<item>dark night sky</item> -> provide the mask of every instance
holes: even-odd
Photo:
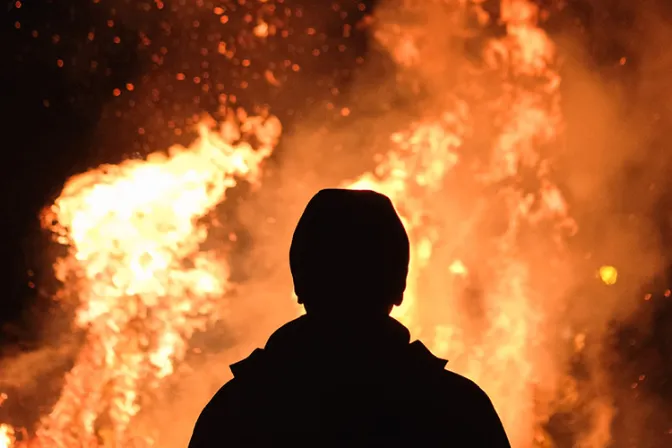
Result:
[[[0,15],[0,121],[3,151],[0,178],[0,218],[2,222],[2,294],[0,298],[0,323],[9,323],[0,334],[0,342],[30,346],[40,341],[40,318],[53,305],[30,285],[30,271],[47,276],[49,267],[41,258],[46,237],[38,228],[38,211],[53,199],[68,176],[103,162],[114,162],[190,138],[171,131],[168,122],[174,120],[176,129],[187,129],[190,114],[216,110],[218,84],[226,84],[226,93],[238,95],[241,105],[261,104],[264,100],[288,106],[280,114],[286,125],[322,99],[340,100],[330,92],[335,87],[345,91],[358,66],[357,58],[366,56],[365,34],[355,26],[352,37],[343,39],[340,26],[295,40],[271,39],[272,55],[233,32],[240,57],[258,58],[262,67],[247,69],[233,61],[211,64],[219,56],[211,38],[218,30],[198,21],[204,10],[212,11],[212,2],[189,0],[189,4],[202,6],[156,9],[149,0],[150,10],[144,11],[140,0],[27,0],[21,5],[5,0]],[[632,3],[625,0],[611,2],[610,9],[590,7],[597,2],[574,0],[548,27],[584,29],[586,42],[598,75],[625,86],[638,81],[637,56],[630,38]],[[655,353],[672,368],[670,331],[645,333],[636,326],[652,314],[652,304],[624,330],[626,335],[615,342],[630,361],[623,368],[644,363],[637,358],[644,352]],[[305,1],[303,17],[292,17],[290,25],[297,28],[319,28],[346,9],[349,14],[346,22],[356,25],[365,15],[354,2],[338,11],[321,8],[315,2]],[[659,373],[663,399],[672,399],[670,384],[662,385],[672,373],[658,366],[650,368]],[[672,306],[655,305],[659,328],[672,320]],[[263,76],[265,66],[284,79],[282,89],[271,87]],[[612,68],[625,53],[634,62],[616,73]],[[231,27],[247,13],[244,6],[231,15]],[[665,149],[666,134],[652,141],[652,147]],[[333,51],[312,57],[311,50],[326,45]],[[663,127],[672,120],[672,113],[661,109]],[[661,295],[666,283],[661,278],[655,286],[654,294]],[[209,80],[194,81],[204,70],[212,74]],[[302,65],[301,72],[294,72],[285,60]],[[669,242],[670,231],[665,229],[662,242]],[[291,0],[284,3],[295,7],[303,2]],[[184,73],[186,81],[176,81],[178,73]],[[637,350],[633,349],[630,340],[637,340]],[[661,229],[669,225],[661,219]],[[166,5],[185,3],[165,1]],[[341,44],[346,50],[334,51]]]

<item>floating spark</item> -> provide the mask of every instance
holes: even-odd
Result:
[[[607,285],[613,285],[617,282],[618,276],[618,272],[616,268],[612,266],[602,266],[599,270],[599,276],[603,283]]]

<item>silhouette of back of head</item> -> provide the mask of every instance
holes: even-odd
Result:
[[[403,225],[391,201],[387,196],[368,190],[325,189],[318,192],[308,204],[296,227],[290,250],[290,265],[296,295],[309,313],[313,311],[340,314],[337,310],[348,310],[356,314],[384,311],[388,314],[393,306],[401,303],[406,285],[409,261],[409,240]]]
[[[411,342],[411,334],[403,324],[388,316],[393,306],[401,304],[409,265],[409,240],[403,225],[388,197],[374,192],[330,189],[318,192],[308,204],[296,227],[290,250],[290,265],[296,293],[308,313],[284,325],[272,334],[263,349],[257,349],[247,358],[231,366],[234,378],[221,388],[204,409],[195,427],[189,448],[314,446],[327,447],[429,447],[441,440],[447,446],[485,448],[510,448],[504,429],[487,395],[469,380],[446,370],[446,361],[436,357],[419,341]]]

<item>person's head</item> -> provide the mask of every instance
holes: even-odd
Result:
[[[343,314],[359,315],[389,313],[394,306],[401,304],[406,284],[410,253],[408,235],[390,199],[384,195],[366,190],[324,189],[318,192],[309,202],[296,227],[290,249],[290,265],[296,295],[308,313]]]

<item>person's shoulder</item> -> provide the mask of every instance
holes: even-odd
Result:
[[[510,448],[510,444],[498,414],[488,394],[475,382],[457,373],[446,370],[442,373],[441,386],[444,391],[444,398],[449,398],[455,406],[454,410],[458,410],[462,422],[471,446],[499,448]]]
[[[235,378],[232,378],[219,388],[204,408],[203,413],[204,416],[221,413],[223,410],[235,405],[241,394],[241,390],[240,381]]]
[[[202,410],[195,424],[190,443],[188,448],[208,448],[227,445],[232,447],[251,446],[260,446],[249,440],[257,429],[258,421],[255,417],[254,410],[258,403],[250,402],[250,396],[244,382],[237,378],[233,378],[219,388]]]
[[[230,421],[232,412],[236,407],[235,401],[231,398],[236,395],[238,387],[234,380],[230,380],[223,385],[219,389],[211,398],[202,410],[196,422],[188,448],[199,448],[212,446],[214,441],[220,440],[220,426],[222,421]]]
[[[452,396],[458,396],[475,404],[480,404],[486,406],[491,406],[491,401],[488,395],[480,386],[470,379],[466,377],[449,370],[445,370],[441,373],[439,385],[444,392],[444,393],[448,393]]]
[[[467,391],[471,393],[481,393],[482,389],[473,381],[466,377],[452,371],[446,369],[441,372],[440,380],[442,384],[446,387],[457,388]]]
[[[428,382],[453,396],[457,395],[481,398],[488,397],[483,390],[473,381],[461,375],[447,369],[448,361],[436,356],[420,341],[416,341],[409,345],[409,352],[414,365],[422,367],[423,376],[428,381],[431,377],[439,382],[432,381]]]

